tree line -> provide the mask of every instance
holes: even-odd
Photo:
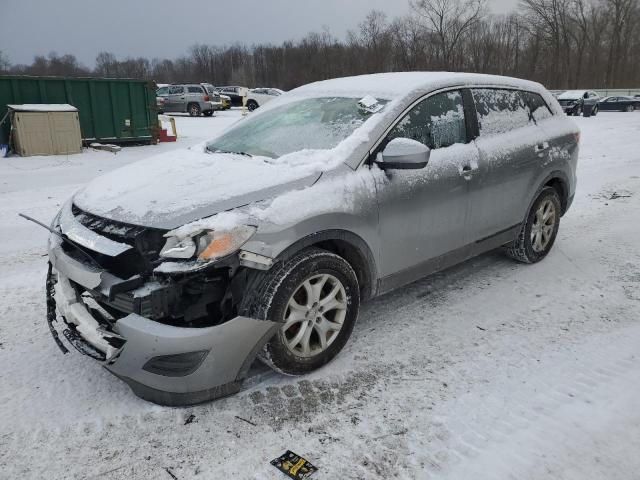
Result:
[[[300,40],[273,44],[248,45],[240,43],[222,46],[199,44],[192,46],[185,55],[175,59],[142,57],[118,59],[110,52],[99,52],[93,70],[81,65],[74,55],[36,55],[31,65],[11,65],[0,50],[0,73],[36,75],[88,76],[150,79],[160,83],[189,82],[208,82],[218,85],[270,86],[288,90],[309,82],[330,78],[376,72],[438,70],[482,72],[533,79],[552,89],[587,88],[631,88],[640,86],[640,0],[522,0],[512,13],[500,16],[489,14],[485,0],[410,0],[411,10],[407,16],[392,18],[375,9],[341,40],[326,30],[310,33]]]

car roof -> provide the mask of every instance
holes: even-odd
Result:
[[[357,97],[365,93],[380,98],[393,99],[402,97],[413,91],[430,91],[451,86],[482,85],[497,87],[501,86],[536,91],[544,88],[538,83],[511,77],[484,74],[449,72],[397,72],[395,73],[383,73],[340,78],[312,83],[290,91],[288,95],[293,94],[305,96],[332,95],[350,96]]]

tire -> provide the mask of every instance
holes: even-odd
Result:
[[[200,106],[196,103],[191,103],[190,105],[189,103],[187,110],[190,116],[195,117],[197,117],[201,115],[201,111]]]
[[[556,238],[560,222],[561,210],[561,204],[558,192],[553,187],[544,187],[534,202],[520,231],[516,240],[511,244],[506,247],[506,254],[510,257],[518,261],[525,263],[535,263],[545,258],[553,246]],[[553,224],[550,226],[549,219],[543,220],[542,213],[550,211],[546,208],[553,208]],[[539,233],[534,236],[534,229],[537,229]],[[546,227],[547,235],[544,234],[545,228]],[[539,229],[537,225],[542,225]]]
[[[265,346],[259,357],[265,363],[281,373],[292,375],[305,374],[321,367],[333,359],[342,349],[350,336],[357,319],[360,301],[358,280],[353,268],[342,257],[318,248],[308,248],[281,262],[267,272],[257,272],[249,282],[248,291],[253,292],[245,297],[240,308],[240,314],[251,318],[268,319],[284,324]],[[336,305],[332,308],[323,307],[323,301],[328,305]],[[322,341],[320,331],[324,332],[325,346]]]
[[[203,112],[203,114],[205,117],[209,117],[213,116],[214,112],[213,110],[211,110]]]
[[[250,112],[251,110],[251,112],[255,110],[259,107],[258,103],[254,100],[249,100],[247,103],[247,107]]]
[[[626,106],[624,111],[627,112],[633,112],[634,110],[634,109],[633,105],[630,105]]]
[[[594,106],[593,112],[592,110],[591,116],[596,116],[599,110],[597,106],[595,108]]]

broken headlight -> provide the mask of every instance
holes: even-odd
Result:
[[[249,240],[255,232],[257,228],[250,226],[239,226],[232,229],[224,231],[202,230],[196,231],[185,237],[180,237],[169,234],[165,235],[167,238],[166,242],[160,253],[160,257],[174,259],[191,259],[195,257],[199,260],[205,262],[214,261],[229,255],[239,250],[241,246]]]

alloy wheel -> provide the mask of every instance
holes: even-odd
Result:
[[[552,238],[557,218],[555,206],[551,200],[547,199],[541,203],[536,211],[531,230],[531,242],[533,250],[537,253],[543,252],[547,247]]]
[[[312,357],[326,350],[337,338],[343,325],[347,311],[347,298],[344,285],[334,276],[330,274],[318,274],[307,279],[298,286],[290,298],[284,313],[284,324],[281,330],[288,350],[299,357]]]

